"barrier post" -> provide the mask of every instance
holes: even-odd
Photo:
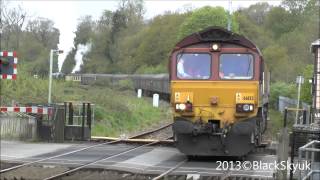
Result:
[[[159,107],[159,94],[153,94],[153,107]]]
[[[68,123],[69,125],[73,125],[73,105],[71,101],[69,104],[69,109],[68,107],[69,112],[68,110],[69,114],[68,119]]]
[[[87,105],[87,124],[90,130],[91,130],[91,105],[89,102]]]
[[[85,103],[83,103],[82,112],[82,129],[81,133],[82,137],[81,135],[82,139],[82,140],[86,139],[84,138],[85,134],[84,130],[85,132]]]
[[[137,97],[140,98],[142,97],[142,89],[138,89],[137,92]]]

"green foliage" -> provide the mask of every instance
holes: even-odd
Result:
[[[136,73],[139,74],[155,74],[166,73],[167,71],[167,67],[164,65],[160,64],[156,66],[149,66],[143,65],[138,68],[140,69],[137,69]]]
[[[273,7],[267,15],[265,25],[266,29],[267,28],[272,32],[275,37],[275,38],[279,38],[282,35],[289,32],[293,31],[297,24],[296,23],[292,18],[291,14],[283,8],[281,7]]]
[[[118,86],[114,90],[107,87],[102,88],[98,86],[92,86],[88,87],[79,85],[79,83],[54,80],[53,83],[52,98],[54,103],[58,102],[59,103],[67,101],[83,101],[95,103],[95,118],[92,135],[105,136],[118,136],[123,133],[129,133],[133,131],[137,131],[164,120],[170,120],[170,114],[168,114],[168,107],[164,106],[157,108],[152,107],[152,102],[147,98],[138,99],[132,90],[127,91],[128,88],[132,88],[132,82],[127,80],[120,81]],[[30,103],[41,104],[47,104],[48,80],[40,78],[36,79],[26,72],[26,67],[19,65],[20,70],[18,78],[16,81],[8,81],[4,80],[0,81],[1,85],[1,105],[6,106],[6,105],[10,106],[13,101],[22,105]],[[119,91],[119,89],[127,89],[124,91]]]
[[[291,70],[292,70],[290,66],[288,66],[289,64],[289,58],[287,53],[287,49],[284,47],[283,47],[276,45],[272,45],[270,46],[269,46],[263,50],[263,53],[265,61],[269,67],[269,68],[271,72],[271,80],[274,81],[283,81],[288,82],[289,80],[289,75]]]
[[[76,64],[75,57],[76,52],[77,50],[76,48],[72,48],[71,52],[69,52],[69,53],[66,57],[66,58],[63,63],[61,71],[62,72],[66,74],[67,74],[71,73]]]
[[[239,33],[243,35],[254,42],[261,50],[263,50],[267,47],[274,43],[272,38],[269,32],[268,32],[260,25],[253,23],[252,22],[246,14],[242,14],[242,12],[236,12],[234,15],[239,23]]]
[[[278,139],[278,134],[282,128],[283,126],[283,115],[279,111],[272,109],[270,109],[269,112],[270,121],[268,121],[268,128],[266,133],[268,138],[269,137],[272,138],[272,139],[277,141]]]
[[[268,14],[271,7],[268,3],[264,2],[259,2],[247,8],[243,8],[238,11],[243,15],[247,17],[247,20],[256,25],[262,25],[265,23],[266,15]]]
[[[93,32],[93,30],[95,23],[93,21],[91,16],[85,16],[80,19],[80,22],[77,27],[76,35],[74,40],[74,44],[76,45],[81,44],[87,44],[89,42]]]
[[[111,79],[105,79],[101,78],[103,79],[98,79],[95,81],[94,81],[93,85],[97,86],[108,87],[113,87]]]
[[[160,16],[155,17],[151,22],[149,27],[137,35],[137,37],[143,37],[140,42],[136,50],[132,55],[128,54],[128,56],[133,58],[134,63],[130,64],[133,68],[130,72],[140,72],[145,73],[152,72],[156,72],[160,73],[167,72],[167,68],[168,58],[172,49],[177,42],[176,39],[178,31],[180,25],[188,15],[188,14],[167,13],[167,14]],[[133,48],[131,52],[134,50]]]
[[[295,99],[296,94],[296,85],[294,84],[290,84],[282,82],[274,82],[276,83],[272,83],[270,87],[270,104],[273,109],[277,109],[278,98],[279,96],[283,96]]]
[[[60,33],[58,29],[54,27],[54,22],[49,19],[39,17],[37,18],[33,18],[28,21],[26,19],[27,12],[20,8],[16,9],[5,5],[0,9],[4,8],[4,9],[3,22],[1,41],[1,50],[16,51],[18,55],[19,64],[23,64],[26,71],[33,75],[43,76],[41,77],[47,76],[48,72],[49,56],[50,49],[56,49],[59,42],[59,37]],[[53,72],[58,72],[58,66],[57,57],[54,57],[53,68]]]
[[[37,79],[35,79],[32,75],[27,72],[27,66],[23,65],[24,64],[19,64],[18,67],[19,72],[18,73],[17,80],[13,81],[7,80],[2,80],[0,81],[1,87],[1,105],[10,105],[12,101],[14,101],[22,104],[26,104],[31,102],[36,103],[47,103],[48,81],[41,78]],[[55,88],[56,86],[52,87]]]
[[[265,61],[272,71],[272,81],[278,81],[293,82],[298,74],[302,74],[305,66],[312,63],[312,55],[309,50],[310,44],[313,41],[318,38],[319,28],[319,4],[316,4],[316,0],[289,0],[283,2],[283,7],[274,7],[261,4],[252,5],[248,8],[242,9],[235,13],[240,26],[240,33],[246,36],[262,50]]]
[[[123,0],[116,12],[106,11],[101,15],[100,20],[95,23],[94,30],[90,38],[92,41],[92,49],[84,57],[84,63],[81,68],[81,72],[94,73],[163,73],[167,72],[167,64],[168,58],[172,49],[177,42],[186,36],[210,26],[216,26],[227,27],[228,12],[220,7],[205,7],[181,13],[167,13],[155,17],[148,21],[142,21],[143,3],[140,1],[136,3],[129,0]],[[272,82],[276,81],[293,82],[298,74],[302,74],[304,67],[312,62],[311,60],[312,56],[309,50],[310,43],[316,39],[319,31],[319,4],[316,4],[316,0],[296,0],[292,1],[286,1],[280,6],[276,7],[263,3],[258,3],[246,8],[242,8],[232,14],[232,30],[245,36],[258,46],[263,53],[264,59],[272,72]]]
[[[132,90],[134,89],[134,85],[132,81],[129,79],[123,79],[125,80],[120,80],[118,84],[118,89],[123,91],[124,90]]]
[[[304,77],[304,84],[302,84],[301,89],[301,99],[302,101],[307,103],[311,105],[312,103],[312,96],[311,91],[312,83],[309,83],[309,80],[312,79],[313,75],[314,66],[312,65],[307,65],[304,69],[302,76]]]
[[[224,8],[220,7],[213,7],[207,6],[193,11],[191,16],[184,21],[179,30],[178,36],[178,40],[180,40],[185,37],[195,32],[197,32],[203,30],[208,27],[213,26],[219,26],[225,28],[227,27],[228,21],[228,12],[225,11]],[[235,16],[232,16],[232,31],[234,32],[238,32],[239,27],[238,23],[235,18]]]

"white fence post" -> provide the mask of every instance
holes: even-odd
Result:
[[[137,93],[137,97],[140,98],[142,97],[142,89],[138,89]]]
[[[159,107],[159,94],[153,94],[153,107]]]

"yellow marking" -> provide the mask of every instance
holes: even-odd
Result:
[[[175,94],[175,102],[179,102],[180,100],[180,94],[181,93],[177,92]]]
[[[245,103],[254,104],[255,99],[254,98],[254,93],[236,93],[236,103]]]
[[[236,103],[240,103],[241,99],[241,93],[236,93]]]
[[[193,93],[191,92],[175,92],[175,103],[184,103],[188,101],[191,102],[193,102]]]

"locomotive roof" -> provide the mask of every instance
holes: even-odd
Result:
[[[186,37],[176,44],[175,49],[175,50],[191,45],[199,43],[212,42],[220,42],[236,44],[255,50],[260,54],[261,54],[259,50],[254,43],[253,44],[250,40],[243,36],[232,32],[225,29],[217,26],[213,26],[199,32],[194,33]]]

